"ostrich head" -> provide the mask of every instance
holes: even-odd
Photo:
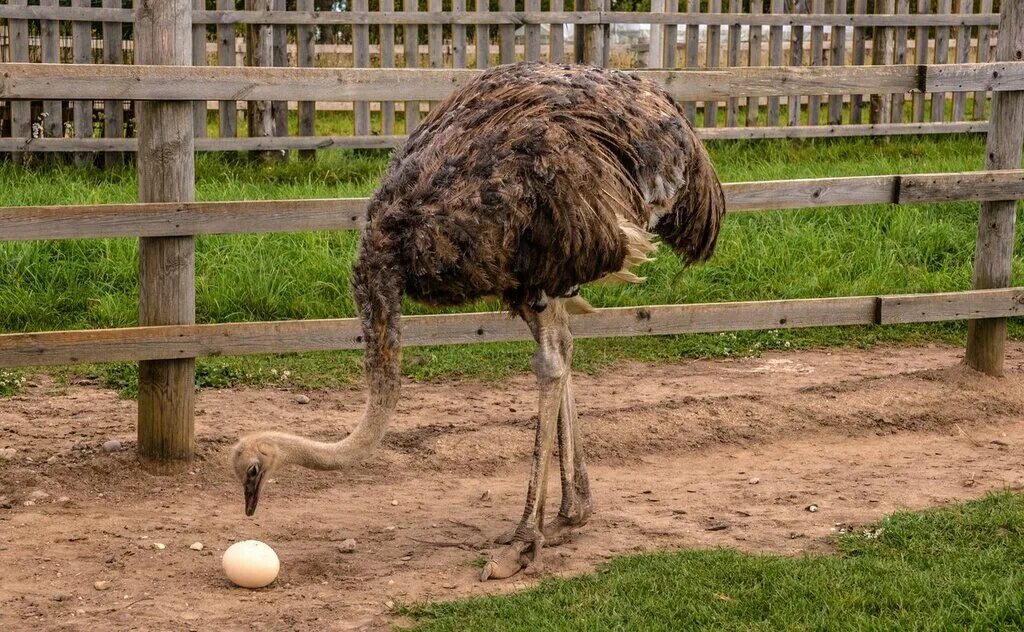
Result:
[[[253,435],[243,438],[234,446],[232,454],[232,466],[243,487],[246,516],[252,516],[255,512],[262,487],[271,474],[281,462],[281,455],[280,450],[274,442],[265,440],[262,435]]]

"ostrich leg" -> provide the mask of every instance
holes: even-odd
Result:
[[[588,521],[592,511],[592,503],[588,476],[585,465],[571,381],[571,375],[567,375],[562,393],[561,406],[558,424],[558,439],[562,492],[560,508],[554,523],[544,528],[545,543],[549,545],[560,544],[571,528],[583,526]],[[571,337],[565,365],[571,367],[572,347]]]
[[[539,346],[532,361],[538,379],[539,391],[539,415],[533,460],[523,515],[510,544],[495,554],[482,570],[481,579],[501,579],[513,575],[526,565],[539,572],[542,567],[541,557],[544,542],[543,517],[547,477],[569,368],[566,361],[571,355],[571,335],[568,328],[568,317],[561,301],[554,300],[540,313],[527,307],[522,312]],[[532,552],[532,559],[527,555]]]

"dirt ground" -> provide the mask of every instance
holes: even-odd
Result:
[[[225,465],[227,452],[238,434],[272,425],[324,439],[340,437],[360,416],[363,398],[360,388],[308,393],[308,405],[287,391],[243,389],[201,392],[197,420],[199,458],[190,472],[177,477],[152,477],[138,468],[134,455],[135,403],[93,386],[62,387],[39,377],[23,396],[0,401],[0,445],[17,451],[0,465],[0,629],[106,629],[329,630],[387,629],[393,604],[503,592],[529,586],[532,578],[479,583],[476,564],[491,537],[507,529],[522,511],[536,397],[530,377],[497,382],[408,383],[385,445],[364,465],[340,472],[283,471],[266,489],[255,518],[244,518],[241,489]],[[684,547],[724,547],[781,553],[828,552],[835,532],[867,523],[895,509],[934,506],[1024,485],[1024,344],[1010,345],[1007,378],[988,378],[959,367],[961,349],[940,346],[768,354],[761,358],[658,365],[628,364],[600,375],[575,377],[597,510],[593,520],[566,545],[547,551],[547,572],[564,576],[587,571],[618,554]],[[277,583],[258,592],[232,588],[221,573],[220,554],[233,542],[252,537],[273,545],[283,565]],[[124,444],[121,451],[106,454],[100,446],[112,438]],[[355,552],[342,553],[338,545],[348,537],[357,540]]]

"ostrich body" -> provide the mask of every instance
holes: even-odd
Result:
[[[542,545],[556,543],[570,529],[585,524],[593,509],[570,380],[573,344],[568,314],[590,310],[578,293],[580,284],[601,280],[638,282],[631,269],[656,249],[651,240],[657,236],[689,263],[704,260],[713,253],[725,201],[708,154],[673,99],[659,86],[625,72],[527,62],[489,69],[434,109],[395,157],[370,203],[353,274],[353,288],[366,347],[364,362],[369,394],[363,418],[351,434],[337,443],[323,443],[275,431],[245,436],[234,448],[233,465],[244,486],[246,514],[254,513],[262,485],[273,469],[289,462],[313,469],[337,469],[365,458],[382,437],[398,398],[400,381],[400,309],[403,295],[433,305],[458,305],[484,297],[497,297],[528,325],[538,346],[532,363],[539,383],[539,410],[535,449],[522,520],[482,571],[482,579],[507,577],[527,566],[540,570]],[[546,478],[557,438],[562,486],[561,504],[556,519],[544,524]]]

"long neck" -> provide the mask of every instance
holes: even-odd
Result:
[[[400,388],[400,314],[404,283],[401,271],[393,262],[386,245],[374,231],[364,231],[359,258],[353,269],[353,291],[359,311],[365,345],[364,366],[368,389],[368,397],[363,417],[350,435],[338,442],[320,442],[285,433],[266,433],[265,437],[277,445],[283,463],[292,463],[312,469],[333,470],[366,458],[384,436],[391,415],[396,407]]]

